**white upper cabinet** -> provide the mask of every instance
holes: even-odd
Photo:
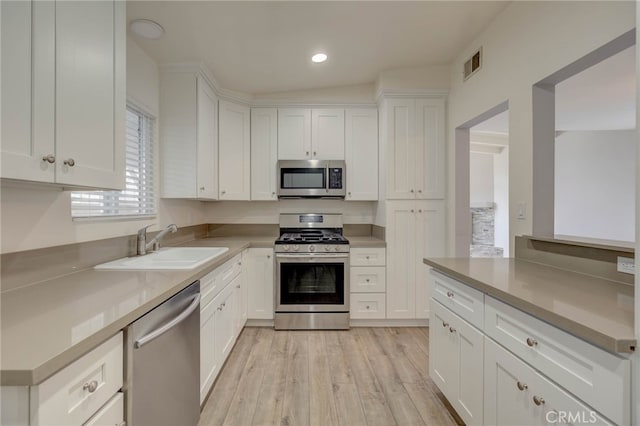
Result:
[[[278,112],[278,159],[288,160],[301,159],[311,159],[311,110],[307,109],[286,109],[280,108]]]
[[[217,99],[205,78],[195,70],[162,70],[160,82],[160,107],[162,114],[160,122],[161,129],[162,193],[163,198],[183,198],[217,200],[218,192],[217,168],[218,164]]]
[[[70,2],[27,2],[2,2],[2,177],[7,178],[61,184],[66,186],[107,189],[124,189],[126,85],[126,28],[125,3],[116,1]]]
[[[251,108],[251,200],[277,200],[277,177],[278,133],[277,122],[278,112],[276,108]]]
[[[344,109],[322,109],[280,108],[278,112],[278,159],[287,160],[319,159],[326,160],[343,160],[345,156],[344,149],[345,137],[344,132],[345,128]]]
[[[362,109],[346,109],[345,114],[345,142],[346,182],[347,189],[346,200],[378,200],[378,109]]]
[[[444,152],[445,146],[444,123],[445,105],[443,98],[403,98],[401,99],[386,99],[383,104],[385,120],[385,131],[387,163],[387,199],[444,199]]]
[[[345,114],[344,110],[340,109],[312,109],[312,136],[311,140],[312,156],[313,159],[327,160],[343,160],[345,157],[345,122],[344,118]]]
[[[250,172],[250,109],[242,105],[226,101],[220,101],[219,116],[219,200],[249,200],[251,191]]]

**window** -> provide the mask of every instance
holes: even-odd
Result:
[[[95,191],[71,192],[71,205],[72,217],[76,218],[97,217],[126,217],[151,216],[156,214],[155,200],[153,134],[154,124],[155,119],[130,106],[127,106],[126,117],[126,161],[125,170],[126,178],[125,189],[121,191]]]

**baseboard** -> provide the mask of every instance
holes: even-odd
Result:
[[[350,319],[350,327],[429,327],[429,319]]]
[[[273,328],[274,326],[274,320],[272,319],[247,319],[245,326],[254,327],[269,327]]]

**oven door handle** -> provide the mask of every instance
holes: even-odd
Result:
[[[276,258],[293,258],[302,259],[306,258],[306,259],[310,258],[317,259],[325,258],[329,258],[333,259],[340,258],[349,259],[349,253],[334,254],[330,253],[322,253],[316,254],[312,253],[300,254],[282,254],[278,253],[280,254],[276,254]]]

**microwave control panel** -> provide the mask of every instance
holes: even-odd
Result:
[[[327,189],[342,189],[342,177],[343,169],[341,168],[330,168],[329,171],[330,174],[329,179],[329,188]]]

